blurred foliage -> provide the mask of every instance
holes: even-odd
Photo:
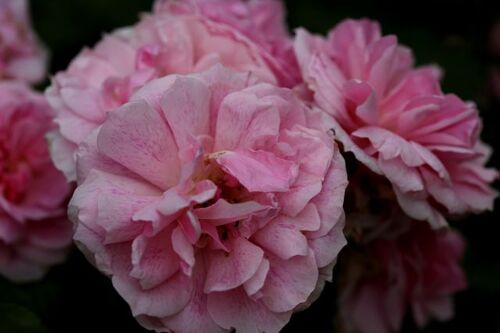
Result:
[[[479,104],[485,124],[483,139],[493,145],[497,150],[492,159],[492,165],[499,167],[499,134],[496,127],[499,123],[500,103],[488,98],[486,91],[487,66],[493,61],[487,51],[488,32],[494,21],[500,19],[500,2],[484,0],[421,0],[417,2],[352,0],[286,0],[289,13],[289,23],[292,28],[303,26],[314,32],[325,34],[334,24],[347,17],[367,17],[381,21],[384,32],[396,34],[401,42],[414,50],[418,64],[439,64],[445,71],[444,90],[475,101]],[[16,333],[145,332],[132,318],[129,308],[113,289],[110,281],[90,266],[81,254],[75,250],[65,265],[53,269],[44,281],[26,286],[16,286],[0,279],[0,333]],[[32,14],[37,31],[52,53],[51,72],[62,71],[83,47],[95,44],[103,34],[121,26],[132,24],[138,19],[138,13],[151,9],[152,0],[32,0]],[[468,240],[469,248],[464,263],[471,287],[456,297],[456,317],[452,322],[431,324],[424,332],[500,332],[500,244],[498,240],[500,211],[453,222],[453,225],[462,231]],[[327,285],[321,298],[310,309],[295,315],[283,332],[334,332],[335,292],[333,285]],[[403,332],[418,332],[408,319]]]
[[[41,323],[38,317],[33,313],[27,309],[18,305],[9,303],[0,303],[0,331],[4,332],[27,333],[46,333],[48,332]]]

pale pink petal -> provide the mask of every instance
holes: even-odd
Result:
[[[222,251],[218,251],[208,256],[208,260],[207,275],[204,287],[204,292],[209,293],[230,290],[242,285],[252,277],[257,271],[263,259],[264,251],[244,238],[237,238],[234,243],[232,251],[227,254]]]
[[[200,264],[193,273],[193,282],[194,284],[192,296],[189,303],[184,307],[182,311],[170,317],[162,319],[162,326],[167,327],[177,332],[196,333],[225,333],[227,331],[217,325],[209,313],[207,308],[208,296],[207,294],[203,292],[204,276],[204,266]]]
[[[211,93],[208,87],[202,82],[193,78],[177,78],[168,91],[163,96],[161,100],[161,108],[166,119],[169,124],[178,148],[182,152],[190,143],[192,138],[209,133],[209,102],[211,98]]]
[[[293,218],[289,218],[284,216],[285,217],[279,217],[274,220],[265,227],[252,236],[256,243],[263,247],[264,249],[285,260],[289,259],[295,256],[307,256],[309,251],[309,245],[307,240],[297,225],[296,227]]]
[[[290,319],[291,312],[286,312],[280,313],[274,312],[268,309],[263,305],[248,298],[242,288],[238,288],[231,291],[217,293],[213,293],[208,296],[208,310],[211,316],[218,325],[228,330],[232,328],[242,332],[255,333],[278,333]]]
[[[168,280],[156,287],[148,290],[143,290],[137,281],[128,276],[127,272],[123,271],[115,270],[116,274],[112,277],[113,285],[121,296],[128,302],[132,310],[134,316],[146,314],[147,315],[159,317],[164,317],[172,315],[182,310],[189,301],[192,294],[192,281],[185,275],[181,272],[177,273]],[[169,294],[169,298],[164,296]]]
[[[196,216],[204,220],[210,220],[210,223],[216,226],[249,218],[253,215],[264,212],[270,209],[271,207],[263,205],[255,201],[251,201],[240,203],[229,204],[225,199],[219,199],[216,203],[208,207],[195,209]]]
[[[262,296],[262,302],[270,309],[276,312],[284,312],[292,310],[299,304],[305,302],[314,290],[319,276],[318,270],[313,252],[310,250],[306,256],[297,256],[287,260],[283,260],[276,257],[269,257],[270,269],[264,286],[261,290]]]
[[[258,148],[258,143],[262,144],[266,140],[275,141],[279,131],[280,123],[279,111],[269,102],[265,101],[252,94],[239,94],[237,95],[229,95],[223,102],[217,120],[214,149],[219,150],[225,150],[241,148],[253,149]]]
[[[345,217],[341,217],[343,218],[337,222],[327,235],[311,240],[311,249],[313,250],[317,263],[317,267],[324,267],[328,265],[336,259],[342,249],[347,245],[347,241],[344,236],[343,232],[345,224]]]
[[[195,263],[195,258],[193,245],[190,243],[180,228],[175,228],[172,233],[172,247],[175,253],[184,261],[180,263],[183,270],[186,275],[191,275],[191,270]]]
[[[154,288],[164,282],[175,274],[180,269],[176,257],[177,255],[169,242],[173,230],[166,229],[164,232],[156,234],[152,237],[142,235],[136,238],[132,244],[132,254],[131,258],[133,267],[129,275],[138,280],[142,288],[146,290]]]
[[[71,142],[62,137],[60,133],[56,132],[50,132],[47,136],[49,143],[49,147],[51,154],[52,159],[57,169],[63,172],[66,178],[70,181],[76,180],[76,173],[75,169],[73,152],[74,152],[76,148],[74,143]]]
[[[295,163],[280,158],[271,153],[263,151],[236,151],[232,152],[224,152],[220,154],[216,154],[215,159],[226,171],[234,177],[251,192],[283,192],[287,191],[297,175],[297,167]]]
[[[264,285],[270,268],[270,264],[267,259],[263,259],[256,273],[248,280],[244,284],[244,288],[246,292],[250,297],[258,293],[262,289]]]
[[[99,151],[134,172],[161,188],[167,188],[175,184],[179,171],[178,156],[174,153],[176,149],[175,143],[165,123],[160,116],[144,102],[136,101],[124,106],[118,111],[110,114],[109,120],[102,128],[97,139]],[[119,145],[121,141],[130,143],[125,147]],[[168,164],[171,169],[167,172],[163,167]]]

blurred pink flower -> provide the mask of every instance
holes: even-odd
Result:
[[[490,66],[488,74],[489,75],[488,80],[489,78],[489,91],[490,93],[495,99],[500,100],[500,67],[498,66]]]
[[[40,81],[46,76],[47,54],[39,42],[31,26],[29,15],[27,0],[0,0],[0,79],[14,79],[30,83],[35,83]]]
[[[54,168],[51,162],[44,136],[51,127],[51,119],[50,108],[43,97],[21,83],[3,82],[0,85],[0,274],[15,282],[25,282],[41,278],[48,268],[64,259],[67,247],[71,242],[71,225],[65,218],[65,203],[69,192],[69,188],[62,174]]]
[[[453,294],[466,289],[466,279],[459,262],[463,257],[465,242],[458,232],[448,229],[434,230],[420,221],[413,221],[400,212],[392,217],[393,221],[379,221],[378,226],[383,224],[388,228],[381,235],[379,230],[372,230],[378,237],[350,252],[345,258],[344,274],[339,303],[344,328],[348,332],[371,333],[400,333],[403,320],[408,311],[412,312],[415,321],[421,329],[432,319],[444,321],[453,318]]]
[[[490,54],[495,57],[499,58],[500,56],[500,21],[495,23],[494,23],[492,27],[489,35],[488,46]]]
[[[368,20],[345,20],[332,30],[327,39],[311,35],[304,30],[299,30],[295,45],[296,53],[306,82],[313,93],[315,103],[332,117],[332,127],[345,150],[353,152],[357,159],[377,173],[385,175],[392,183],[400,205],[414,219],[427,220],[435,227],[446,225],[443,213],[458,214],[492,209],[496,193],[489,185],[498,175],[496,171],[484,167],[489,155],[488,149],[479,141],[481,122],[474,104],[464,102],[454,95],[442,93],[439,85],[440,69],[431,66],[414,69],[412,55],[409,49],[398,45],[395,36],[382,36],[378,24]]]
[[[177,11],[157,10],[155,14],[145,15],[137,25],[119,30],[107,36],[92,50],[87,49],[74,59],[67,71],[57,74],[46,93],[47,98],[57,114],[55,119],[59,129],[53,133],[50,147],[52,156],[57,168],[64,172],[69,181],[76,180],[75,167],[75,152],[78,145],[96,128],[106,119],[106,114],[127,102],[132,94],[150,80],[170,74],[183,74],[202,71],[218,63],[239,71],[248,71],[271,83],[277,83],[276,77],[264,56],[260,46],[230,26],[193,13],[178,13]]]
[[[293,48],[293,41],[288,30],[285,20],[286,13],[283,2],[279,0],[156,0],[155,7],[157,11],[167,11],[181,13],[195,13],[209,18],[214,21],[228,25],[249,38],[259,46],[262,55],[278,79],[281,86],[293,87],[301,82],[301,77]]]
[[[347,179],[344,162],[330,135],[320,129],[322,113],[308,108],[295,97],[291,90],[256,81],[250,73],[238,73],[218,65],[206,72],[187,76],[173,75],[152,81],[134,94],[128,103],[110,113],[103,125],[82,144],[78,154],[78,171],[85,180],[77,189],[70,203],[70,216],[76,224],[75,241],[99,269],[110,276],[116,289],[129,304],[140,323],[150,329],[188,333],[204,333],[229,332],[232,328],[245,333],[278,332],[288,321],[292,313],[307,306],[318,294],[326,279],[331,279],[331,270],[338,253],[346,243],[342,230],[344,225],[343,202]]]

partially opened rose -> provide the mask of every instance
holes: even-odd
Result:
[[[420,221],[413,221],[396,209],[397,213],[386,219],[373,221],[375,229],[372,234],[375,238],[351,248],[343,259],[342,282],[340,289],[339,306],[345,331],[360,333],[391,333],[400,332],[406,315],[410,312],[418,327],[423,328],[432,318],[443,321],[450,320],[453,316],[453,295],[466,288],[465,274],[459,264],[464,254],[465,242],[459,233],[450,229],[432,230],[430,226]]]
[[[398,45],[395,36],[382,36],[378,24],[367,20],[346,20],[333,29],[326,39],[312,35],[304,30],[298,30],[295,48],[305,81],[313,93],[315,103],[332,117],[332,127],[345,150],[353,152],[356,158],[377,173],[385,175],[392,183],[401,207],[414,219],[427,220],[436,227],[446,225],[444,214],[462,214],[468,212],[477,212],[492,208],[496,193],[489,185],[498,176],[497,171],[484,168],[489,155],[488,150],[479,140],[481,122],[474,104],[464,102],[454,95],[442,93],[439,85],[440,71],[433,66],[413,68],[413,60],[410,50]]]
[[[71,242],[71,225],[65,218],[65,205],[70,189],[61,173],[55,169],[51,162],[45,138],[46,133],[52,128],[52,116],[50,108],[42,96],[32,91],[22,83],[2,82],[0,86],[0,275],[16,282],[23,282],[36,280],[42,277],[50,266],[62,261]]]
[[[68,180],[72,181],[76,180],[75,165],[75,152],[78,145],[97,127],[106,119],[106,114],[127,102],[132,94],[150,80],[170,74],[182,74],[202,71],[209,68],[214,64],[219,63],[239,71],[248,71],[271,83],[277,83],[276,71],[270,65],[269,52],[264,52],[262,46],[228,24],[215,21],[206,16],[194,13],[162,8],[151,14],[144,15],[139,23],[134,26],[118,30],[107,36],[92,49],[86,49],[77,56],[66,71],[56,75],[46,94],[51,105],[57,114],[55,121],[58,125],[58,130],[54,133],[51,145],[51,153],[57,168],[64,172]]]
[[[158,0],[155,4],[157,11],[166,11],[189,14],[197,14],[233,28],[247,37],[258,45],[261,54],[275,74],[281,86],[292,87],[302,82],[300,73],[293,49],[293,40],[288,31],[285,20],[286,15],[283,2],[279,0]]]
[[[142,325],[151,329],[184,333],[210,333],[235,331],[248,333],[277,332],[286,324],[293,312],[306,306],[316,297],[325,280],[329,278],[338,253],[345,244],[343,232],[343,198],[347,183],[344,162],[330,134],[320,129],[321,113],[310,109],[300,102],[290,90],[255,81],[251,74],[235,72],[218,65],[201,74],[168,76],[148,83],[131,97],[129,102],[109,114],[106,120],[81,146],[78,153],[78,171],[84,181],[77,189],[70,203],[70,215],[76,226],[75,240],[93,264],[112,278],[113,284]]]
[[[0,79],[14,79],[30,83],[35,83],[43,79],[46,74],[46,68],[47,54],[39,42],[31,26],[27,0],[0,0]]]

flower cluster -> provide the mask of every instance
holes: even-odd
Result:
[[[411,51],[399,45],[394,36],[383,37],[377,23],[366,20],[342,22],[324,38],[299,29],[293,39],[286,30],[282,3],[272,0],[164,0],[155,2],[154,10],[134,26],[112,32],[93,49],[85,49],[65,71],[56,75],[46,95],[57,114],[51,149],[55,165],[79,185],[70,203],[70,217],[76,226],[74,240],[95,266],[111,277],[114,285],[142,326],[159,331],[192,332],[279,332],[294,311],[306,308],[319,294],[345,242],[343,202],[348,179],[341,153],[353,153],[357,171],[351,175],[347,204],[347,237],[362,250],[362,263],[347,250],[342,264],[340,308],[348,330],[368,332],[397,332],[407,308],[411,307],[420,326],[431,317],[446,319],[452,314],[450,296],[466,284],[458,265],[464,244],[455,231],[447,230],[447,216],[491,209],[496,193],[489,186],[498,173],[484,167],[489,149],[479,140],[480,122],[475,105],[440,91],[440,70],[433,66],[414,68]],[[387,305],[373,303],[389,293],[395,293]],[[366,326],[364,317],[369,314],[378,325]],[[375,275],[366,267],[377,266]]]
[[[156,0],[152,12],[143,15],[137,24],[110,32],[95,47],[82,50],[65,70],[54,76],[43,97],[26,86],[44,77],[45,53],[29,28],[25,1],[0,1],[0,78],[19,80],[0,82],[0,273],[15,282],[38,280],[51,265],[63,261],[72,238],[91,264],[111,279],[113,286],[130,307],[134,317],[145,328],[159,332],[192,333],[278,333],[294,313],[310,306],[319,296],[327,280],[338,285],[339,326],[346,332],[391,333],[399,331],[408,312],[421,328],[432,319],[447,320],[454,314],[452,296],[467,286],[460,264],[466,246],[463,237],[448,225],[451,218],[492,209],[497,192],[491,187],[499,172],[486,166],[491,150],[480,140],[481,122],[476,106],[440,89],[441,70],[435,66],[415,67],[412,53],[392,36],[383,36],[378,23],[367,20],[345,20],[333,28],[326,37],[315,35],[300,27],[293,36],[285,23],[284,5],[278,0]],[[66,208],[73,230],[66,220]]]
[[[407,48],[399,45],[395,36],[383,36],[378,23],[364,19],[343,21],[330,31],[326,38],[314,35],[303,29],[298,29],[294,47],[305,83],[310,91],[311,103],[329,115],[329,123],[344,151],[354,158],[355,167],[349,178],[349,192],[346,200],[347,218],[346,233],[355,251],[346,251],[341,277],[339,304],[341,319],[347,332],[387,333],[400,331],[405,312],[411,307],[416,323],[422,327],[432,318],[443,320],[449,319],[453,312],[450,296],[465,288],[465,280],[458,264],[462,256],[464,244],[459,235],[448,227],[447,218],[492,209],[497,193],[489,185],[498,178],[498,171],[484,167],[491,150],[479,140],[481,121],[474,103],[463,101],[455,95],[442,93],[439,82],[441,70],[433,65],[414,68],[412,52]]]

